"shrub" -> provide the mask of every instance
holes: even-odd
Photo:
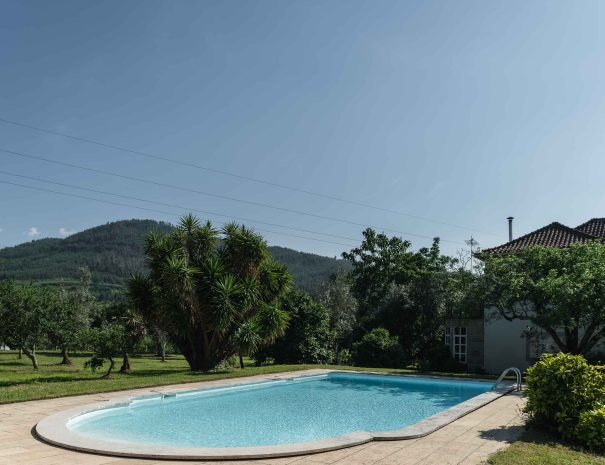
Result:
[[[450,350],[448,346],[438,344],[430,347],[422,353],[417,363],[418,370],[422,372],[433,371],[456,372],[466,371],[466,367],[452,358]]]
[[[579,419],[575,434],[578,441],[584,445],[596,450],[605,450],[605,404],[601,404],[598,407],[581,413]]]
[[[351,353],[349,349],[342,349],[337,353],[335,362],[339,365],[352,365],[352,358]]]
[[[391,336],[386,328],[377,328],[363,336],[361,340],[353,345],[352,356],[355,365],[367,367],[389,367],[393,368],[406,366],[406,357],[402,347],[399,343],[397,337]]]
[[[544,354],[527,372],[527,396],[528,400],[524,411],[528,414],[530,422],[547,429],[556,431],[566,439],[574,439],[576,427],[583,412],[596,408],[598,402],[605,397],[605,377],[599,369],[588,364],[582,356],[560,353],[556,355]]]

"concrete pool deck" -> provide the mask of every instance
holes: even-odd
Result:
[[[440,429],[422,438],[402,440],[371,442],[339,450],[308,455],[270,459],[230,461],[223,463],[250,464],[269,464],[282,465],[291,464],[354,464],[400,465],[413,464],[478,464],[491,453],[505,446],[521,433],[520,407],[523,403],[522,397],[516,393],[499,398]],[[0,405],[0,465],[39,464],[52,465],[69,464],[128,465],[170,463],[205,463],[201,461],[170,461],[154,459],[124,458],[76,452],[46,444],[35,437],[33,430],[36,423],[48,416],[69,409],[82,407],[88,404],[112,401],[116,399],[148,393],[149,389],[127,391]],[[155,388],[155,392],[168,392],[177,389],[192,389],[233,383],[235,379]],[[257,377],[251,377],[241,380],[247,382],[268,378],[262,375]],[[298,374],[290,373],[279,376],[295,376]]]

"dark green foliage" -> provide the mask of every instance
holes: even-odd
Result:
[[[376,328],[364,335],[361,340],[353,345],[352,352],[353,363],[358,366],[369,367],[403,368],[406,364],[406,355],[395,336],[391,336],[386,328]]]
[[[330,329],[330,314],[326,307],[304,292],[297,290],[291,290],[281,306],[289,315],[289,324],[285,334],[276,340],[274,344],[258,352],[255,357],[260,363],[268,358],[274,359],[276,363],[282,364],[291,363],[329,363],[334,359],[333,346],[333,335]]]
[[[41,239],[0,250],[0,279],[10,279],[18,281],[33,281],[51,286],[75,287],[79,286],[79,269],[86,266],[92,274],[92,290],[96,296],[103,300],[110,300],[124,291],[127,279],[133,273],[147,271],[144,252],[144,239],[151,229],[163,234],[172,231],[174,227],[170,224],[151,220],[125,220],[106,224],[86,230],[63,239]],[[280,247],[269,247],[270,252],[277,261],[287,265],[294,278],[294,285],[312,292],[339,267],[349,265],[344,261]]]
[[[544,354],[527,372],[527,396],[528,400],[524,410],[532,424],[556,432],[566,439],[576,439],[576,428],[583,412],[587,412],[600,407],[599,402],[605,401],[605,375],[601,369],[588,364],[582,356],[560,353],[556,355]],[[583,428],[588,429],[593,420],[585,418]]]
[[[425,372],[430,371],[455,372],[465,371],[465,366],[453,359],[449,347],[439,343],[435,343],[435,345],[427,348],[421,355],[417,363],[417,368],[421,371]]]
[[[130,301],[136,310],[142,314],[146,321],[152,321],[163,331],[186,358],[192,370],[208,371],[245,349],[251,341],[250,332],[254,331],[259,342],[268,343],[284,332],[288,315],[278,306],[290,283],[290,276],[285,267],[272,259],[263,238],[245,227],[229,224],[219,232],[209,223],[201,224],[193,215],[186,215],[175,230],[165,235],[152,232],[147,238],[145,248],[150,272],[145,275],[135,275],[130,279],[128,292]]]

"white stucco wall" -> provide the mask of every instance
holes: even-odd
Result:
[[[526,331],[533,326],[528,320],[517,320],[509,321],[502,318],[495,317],[497,310],[489,307],[485,312],[484,335],[484,368],[488,373],[499,374],[505,369],[512,366],[524,370],[530,366],[540,354],[535,352],[535,347],[528,347],[528,342],[525,336]],[[551,337],[541,330],[543,350],[547,352],[557,352],[558,350]],[[593,348],[592,353],[605,354],[605,339]],[[580,330],[580,338],[584,334]],[[533,329],[540,332],[538,328]]]
[[[512,366],[524,370],[529,367],[531,363],[528,359],[527,354],[527,340],[523,337],[524,331],[529,327],[529,322],[525,320],[516,320],[510,321],[503,319],[497,319],[492,316],[495,309],[485,309],[485,315],[484,338],[484,368],[488,373],[499,374],[505,369]]]

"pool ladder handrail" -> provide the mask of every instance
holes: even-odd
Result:
[[[505,369],[491,388],[492,390],[496,389],[498,385],[502,382],[506,375],[511,371],[515,374],[516,378],[516,384],[515,391],[522,391],[522,376],[521,372],[518,368],[514,367],[510,367]]]

